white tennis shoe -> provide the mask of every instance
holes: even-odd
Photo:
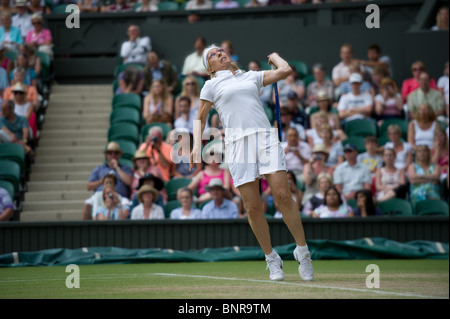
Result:
[[[285,279],[285,275],[282,269],[283,267],[283,262],[280,256],[278,255],[274,258],[266,258],[267,265],[266,270],[269,269],[270,273],[270,280],[277,281],[282,281]]]
[[[309,251],[303,254],[303,255],[298,251],[297,247],[294,251],[294,257],[297,261],[299,264],[299,273],[301,278],[305,281],[312,281],[314,277],[314,274],[312,265],[312,261],[310,257],[310,253]]]

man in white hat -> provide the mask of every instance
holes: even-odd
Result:
[[[16,0],[15,5],[17,14],[12,17],[12,26],[13,26],[21,30],[21,34],[24,40],[29,31],[33,30],[33,26],[31,22],[31,16],[28,12],[27,5],[27,0]]]
[[[352,120],[359,119],[365,119],[370,118],[373,108],[373,101],[372,96],[368,93],[361,93],[361,86],[363,82],[362,76],[358,73],[351,73],[349,80],[351,87],[351,92],[345,94],[340,98],[339,103],[337,108],[339,117],[341,120],[341,124],[345,125],[344,124]]]
[[[238,208],[236,204],[229,200],[225,198],[224,199],[225,189],[223,186],[222,180],[218,178],[213,178],[205,188],[211,195],[212,200],[205,205],[202,209],[202,218],[207,219],[217,219],[238,218]]]

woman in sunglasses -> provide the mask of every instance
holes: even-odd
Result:
[[[53,52],[52,48],[53,46],[53,42],[51,33],[49,29],[43,27],[43,18],[41,14],[36,13],[31,16],[31,21],[34,29],[29,31],[25,39],[25,43],[31,44],[39,51],[44,52],[53,57]]]

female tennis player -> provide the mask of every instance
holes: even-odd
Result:
[[[268,224],[262,211],[262,203],[260,195],[259,178],[264,176],[272,191],[273,196],[283,216],[284,221],[295,240],[297,246],[294,250],[294,256],[299,264],[299,273],[302,279],[306,281],[313,280],[313,269],[298,208],[291,196],[286,172],[285,155],[280,145],[276,129],[272,128],[259,99],[259,91],[264,86],[270,85],[288,76],[292,71],[288,63],[276,53],[268,55],[268,63],[275,66],[276,70],[241,72],[222,48],[212,45],[204,50],[203,57],[203,63],[211,77],[205,84],[201,91],[200,102],[197,119],[194,131],[194,144],[190,159],[191,170],[195,163],[201,162],[201,150],[202,136],[210,109],[214,105],[225,130],[225,146],[226,160],[235,185],[241,194],[248,217],[249,223],[266,257],[267,267],[270,271],[270,280],[284,280],[283,262],[277,252],[272,249]]]

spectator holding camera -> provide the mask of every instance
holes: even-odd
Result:
[[[115,171],[111,170],[102,178],[102,184],[103,188],[102,190],[96,191],[92,196],[85,200],[83,207],[82,215],[82,219],[85,220],[95,219],[96,215],[95,214],[100,206],[104,203],[104,196],[103,189],[111,189],[110,191],[113,195],[114,200],[121,203],[123,216],[125,219],[129,212],[129,200],[116,192],[115,188],[117,184],[117,176]]]
[[[102,205],[98,207],[95,213],[95,220],[114,220],[123,219],[123,207],[120,201],[115,193],[113,188],[107,187],[102,190],[103,200]]]
[[[148,137],[147,135],[145,142],[140,145],[139,150],[145,151],[150,160],[150,166],[157,166],[160,170],[162,174],[162,178],[164,182],[170,181],[171,175],[171,171],[173,163],[170,156],[172,147],[172,145],[168,143],[163,141],[163,132],[160,126],[154,126],[149,129]]]

